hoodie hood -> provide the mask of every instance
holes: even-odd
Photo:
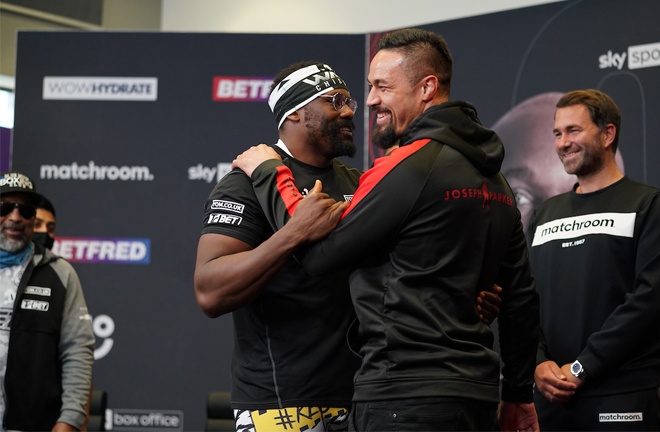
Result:
[[[431,139],[452,147],[463,155],[477,168],[484,174],[488,176],[493,175],[499,172],[504,156],[504,147],[498,135],[493,131],[483,126],[478,119],[476,108],[467,102],[459,101],[449,101],[429,108],[411,123],[404,133],[400,142],[403,146],[422,139]]]
[[[53,253],[47,249],[41,244],[33,242],[34,246],[34,254],[33,261],[36,266],[41,266],[49,264],[51,262],[61,258]]]

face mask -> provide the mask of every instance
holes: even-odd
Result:
[[[46,233],[44,232],[34,232],[33,235],[32,241],[36,244],[40,244],[44,246],[46,248],[50,250],[53,247],[54,243],[54,238],[53,238]]]

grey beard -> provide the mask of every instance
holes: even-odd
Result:
[[[0,250],[3,250],[7,252],[12,253],[18,252],[22,250],[27,246],[27,242],[23,240],[19,241],[10,241],[6,239],[3,235],[0,235]]]

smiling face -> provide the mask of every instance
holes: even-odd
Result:
[[[353,141],[353,131],[355,127],[353,120],[354,113],[346,104],[338,111],[334,108],[332,100],[328,98],[318,97],[303,108],[303,123],[307,131],[307,144],[323,154],[328,160],[342,156],[352,157],[357,151]],[[342,89],[325,94],[330,95],[341,93],[349,97],[348,91]]]
[[[398,141],[412,121],[424,112],[425,106],[419,83],[411,84],[405,73],[403,62],[405,61],[404,55],[395,50],[385,49],[378,52],[374,57],[371,63],[368,78],[370,89],[366,104],[376,112],[376,122],[373,132],[373,142],[383,148],[390,148]]]
[[[586,106],[580,105],[572,105],[557,109],[554,122],[555,148],[566,172],[570,174],[575,174],[578,178],[590,176],[602,170],[605,164],[607,154],[612,152],[607,141],[607,135],[605,131],[601,131],[591,119],[590,114]]]

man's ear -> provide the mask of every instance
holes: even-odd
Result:
[[[287,116],[286,119],[296,123],[301,121],[301,117],[300,112],[302,110],[297,110]]]
[[[605,144],[607,148],[609,148],[614,140],[614,139],[616,135],[616,127],[612,124],[608,124],[604,129],[602,133],[605,139]]]
[[[431,75],[426,75],[421,81],[422,85],[421,90],[422,88],[422,97],[424,102],[429,102],[437,95],[439,85],[437,76]]]

